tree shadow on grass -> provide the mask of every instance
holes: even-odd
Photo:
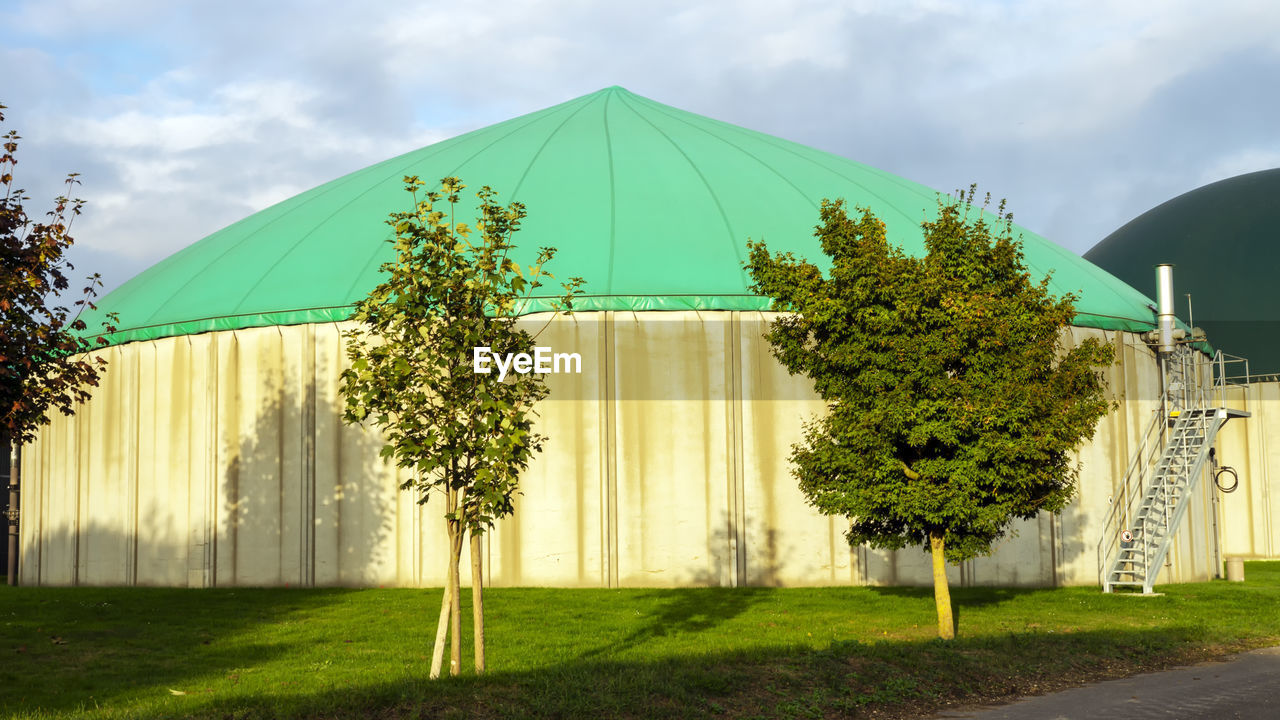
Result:
[[[208,589],[103,587],[123,584],[198,585],[202,584],[303,585],[320,577],[323,583],[370,581],[357,573],[389,550],[386,513],[354,518],[337,532],[336,511],[320,513],[337,502],[382,509],[395,489],[381,487],[366,467],[333,473],[330,486],[303,487],[290,463],[307,449],[288,446],[286,430],[309,413],[306,394],[265,381],[256,390],[255,415],[228,426],[220,450],[227,462],[209,482],[218,484],[217,502],[206,500],[200,480],[140,473],[129,497],[115,498],[121,486],[93,456],[78,472],[75,498],[58,493],[60,486],[27,480],[27,522],[37,530],[22,547],[22,586],[0,593],[0,709],[34,705],[66,713],[85,703],[111,704],[146,690],[182,686],[194,671],[215,677],[273,661],[295,649],[289,641],[262,636],[259,625],[309,617],[354,591],[340,588],[302,592],[251,586]],[[336,426],[321,438],[313,462],[341,461],[343,454],[367,458],[374,437]],[[172,503],[166,484],[185,482],[180,503]],[[309,491],[311,501],[295,502],[300,489]],[[185,419],[174,420],[179,435],[186,433]],[[175,442],[171,451],[180,455],[186,446]],[[356,568],[344,575],[343,561]],[[317,554],[329,564],[317,568]],[[316,551],[328,539],[327,552]]]
[[[184,590],[15,588],[0,592],[0,608],[19,611],[27,637],[44,642],[28,667],[0,664],[0,708],[22,708],[38,718],[223,718],[594,717],[851,716],[873,707],[927,712],[947,703],[989,702],[1028,692],[1045,692],[1076,680],[1122,675],[1204,658],[1207,651],[1188,648],[1230,641],[1231,635],[1194,620],[1159,628],[1132,628],[1121,618],[1110,628],[1055,633],[1030,626],[1007,632],[998,621],[951,643],[897,638],[869,641],[872,635],[856,624],[825,642],[751,641],[732,620],[775,591],[764,589],[706,589],[627,591],[620,607],[618,591],[590,590],[575,603],[530,597],[529,617],[491,625],[491,675],[426,682],[431,602],[422,602],[423,591],[383,591],[258,589]],[[634,649],[614,658],[599,651],[600,634],[612,628]],[[896,605],[930,606],[927,589],[888,588]],[[612,605],[616,616],[595,621],[595,631],[573,633],[570,622]],[[850,601],[876,602],[875,588],[853,588],[845,593]],[[0,625],[0,650],[16,636],[7,618]],[[1280,635],[1280,624],[1262,622],[1252,636]],[[646,643],[677,632],[689,634],[683,641]],[[49,643],[50,627],[68,644]],[[632,620],[631,606],[653,610]],[[343,603],[369,606],[342,610]]]
[[[838,642],[824,648],[776,646],[740,651],[622,661],[579,659],[543,668],[429,682],[419,675],[361,683],[310,694],[257,694],[225,699],[207,698],[176,699],[164,710],[138,716],[157,719],[176,712],[200,718],[354,718],[465,717],[469,718],[544,717],[729,717],[858,716],[874,709],[928,714],[948,705],[1007,701],[1026,694],[1047,692],[1084,683],[1213,657],[1214,650],[1196,649],[1194,644],[1209,639],[1202,628],[1176,626],[1157,630],[1101,630],[1070,634],[1023,633],[959,639],[949,644],[935,641]]]
[[[635,649],[654,639],[702,633],[717,628],[739,616],[759,602],[772,596],[774,590],[764,587],[722,587],[735,572],[731,569],[737,561],[727,526],[713,530],[708,539],[707,549],[710,561],[707,569],[696,572],[684,581],[695,587],[687,587],[632,591],[632,597],[638,604],[655,608],[646,614],[642,624],[624,636],[581,654],[582,659],[603,658],[616,653]],[[769,551],[767,577],[772,578],[779,560],[773,530],[764,531],[749,519],[746,535],[766,536]]]
[[[968,587],[963,588],[953,587],[948,590],[954,603],[972,607],[977,607],[1002,604],[1021,597],[1025,597],[1043,591],[1042,589],[1029,588]],[[877,595],[892,598],[932,601],[934,594],[933,587],[894,587],[872,586],[866,588]]]
[[[646,616],[642,624],[622,638],[584,652],[579,657],[585,659],[598,658],[637,648],[654,639],[686,634],[692,635],[712,630],[739,616],[753,605],[769,596],[773,591],[767,588],[749,588],[678,588],[637,592],[634,598],[644,604],[656,604],[656,610]]]
[[[951,587],[950,592],[953,626],[957,634],[961,634],[965,630],[962,620],[966,610],[1001,605],[1018,599],[1032,596],[1050,590],[1043,588],[964,587]],[[920,601],[934,602],[934,589],[930,587],[868,587],[870,591],[879,596],[901,600]]]
[[[183,687],[194,675],[219,676],[274,661],[294,650],[292,643],[264,639],[256,629],[261,624],[300,621],[354,591],[340,588],[301,592],[285,589],[253,588],[215,589],[121,588],[78,587],[74,588],[17,587],[0,589],[0,650],[6,658],[0,665],[0,707],[8,711],[21,708],[67,713],[82,707],[107,706],[162,688]]]

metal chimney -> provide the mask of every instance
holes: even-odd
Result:
[[[1172,264],[1160,264],[1156,266],[1157,278],[1158,321],[1159,341],[1159,351],[1166,353],[1173,352],[1175,348],[1174,341],[1174,326],[1175,320]]]

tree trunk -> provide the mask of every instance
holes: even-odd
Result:
[[[458,603],[454,595],[454,587],[451,579],[454,575],[458,555],[452,551],[455,545],[453,535],[453,524],[447,521],[449,536],[450,557],[448,573],[443,593],[443,598],[439,616],[430,672],[429,677],[434,680],[439,678],[443,661],[444,642],[448,631],[452,607]],[[456,510],[457,499],[454,490],[449,490],[446,494],[446,511]]]
[[[470,538],[471,554],[474,656],[475,670],[477,674],[483,674],[485,670],[485,648],[482,570],[481,539],[480,535],[473,531]]]
[[[451,605],[451,585],[446,582],[443,591],[443,597],[438,621],[429,679],[439,679],[443,658],[444,643],[448,628],[448,621]]]
[[[0,518],[0,527],[4,527],[6,539],[6,581],[9,586],[17,586],[19,532],[17,514],[19,509],[20,453],[19,445],[6,437],[0,440],[0,447],[6,452],[4,457],[0,462],[8,463],[7,488],[0,487],[0,492],[8,492],[8,501],[7,506],[14,519]]]
[[[946,574],[944,547],[946,534],[942,531],[931,531],[929,536],[931,548],[935,600],[938,623],[938,633],[940,638],[946,640],[954,640],[955,632],[951,602]]]
[[[462,547],[464,530],[461,521],[454,520],[449,522],[451,529],[451,551],[450,574],[451,595],[453,600],[451,607],[450,675],[455,677],[459,675],[461,670],[461,651],[460,638],[461,632],[460,621],[461,617],[460,604],[460,558]]]

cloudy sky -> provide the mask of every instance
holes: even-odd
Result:
[[[1079,253],[1138,214],[1187,190],[1241,173],[1280,166],[1280,4],[1270,0],[1199,2],[920,0],[605,3],[582,0],[436,2],[97,0],[0,0],[0,102],[8,106],[4,127],[22,134],[17,182],[33,196],[29,210],[47,209],[67,171],[82,173],[76,194],[90,202],[75,229],[78,271],[101,271],[112,288],[154,262],[235,220],[310,187],[399,153],[616,84],[660,102],[821,148],[946,191],[971,184],[1007,199],[1019,223]]]

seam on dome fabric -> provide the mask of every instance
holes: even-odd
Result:
[[[1072,268],[1079,271],[1098,286],[1105,287],[1112,297],[1122,306],[1127,306],[1131,304],[1131,299],[1125,298],[1121,292],[1122,288],[1116,286],[1115,282],[1106,277],[1098,277],[1097,266],[1046,238],[1039,236],[1051,250],[1055,251],[1060,259],[1071,264]],[[1082,299],[1086,295],[1084,287],[1078,291]],[[1096,294],[1096,290],[1088,295]]]
[[[542,118],[551,116],[554,111],[562,109],[575,101],[571,101],[537,111],[490,126],[478,129],[469,133],[437,143],[405,155],[415,155],[412,159],[399,167],[395,174],[403,173],[408,169],[429,159],[434,153],[423,156],[418,155],[423,151],[474,133],[478,134],[509,123],[514,124],[521,120],[526,120],[489,142],[455,166],[449,175],[456,175],[458,169],[495,144]],[[371,251],[370,255],[355,278],[343,293],[343,298],[350,298],[361,283],[361,279],[368,271],[371,264],[375,262],[383,251],[386,240],[385,236]]]
[[[616,221],[617,217],[616,202],[616,183],[612,136],[608,121],[609,103],[615,93],[609,92],[605,96],[605,103],[601,115],[602,123],[606,144],[606,154],[608,162],[609,198],[609,226],[608,251],[606,267],[605,292],[612,291],[616,238]]]
[[[720,214],[722,221],[729,236],[728,239],[739,267],[739,274],[744,261],[732,224],[714,188],[697,165],[677,142],[648,118],[629,105],[624,97],[621,102],[666,140],[683,158],[703,184]]]
[[[782,138],[710,118],[702,118],[720,124],[744,134],[750,135],[783,152],[790,154],[831,174],[841,178],[862,189],[904,218],[915,228],[919,229],[919,222],[910,218],[906,213],[877,193],[872,191],[863,183],[800,151],[802,149],[810,153],[815,153],[827,160],[835,160],[842,164],[852,165],[864,172],[875,175],[882,175],[893,180],[896,185],[913,194],[923,197],[922,191],[925,187],[856,161]]]
[[[820,210],[820,205],[812,200],[804,191],[781,172],[749,150],[708,129],[668,111],[668,106],[637,96],[642,101],[646,101],[652,104],[651,110],[663,115],[676,122],[682,123],[703,133],[713,139],[728,145],[754,161],[775,175],[794,190],[798,195],[816,211]]]
[[[708,189],[732,237],[732,225],[726,216],[717,196],[705,177],[680,146],[651,120],[632,107],[632,100],[650,110],[716,138],[732,147],[739,146],[696,123],[678,116],[684,114],[698,120],[702,125],[713,124],[749,137],[762,144],[816,166],[824,171],[843,178],[884,203],[901,215],[906,216],[895,206],[886,202],[884,198],[852,178],[828,164],[837,161],[839,165],[848,165],[863,172],[877,176],[898,186],[912,194],[923,197],[921,189],[915,184],[876,168],[829,153],[801,145],[788,140],[763,133],[712,118],[708,118],[657,103],[647,98],[633,95],[624,91],[620,93],[613,89],[592,95],[605,95],[605,112],[607,116],[609,100],[616,94],[620,96],[620,101],[634,113],[657,131],[681,153]],[[462,162],[461,167],[499,142],[517,132],[544,119],[553,117],[556,112],[573,107],[571,114],[561,122],[534,155],[535,160],[551,138],[573,117],[596,101],[597,97],[587,96],[577,102],[571,101],[509,120],[515,127],[490,142]],[[616,189],[612,153],[612,142],[607,121],[604,124],[609,163],[610,179],[610,220],[609,269],[608,286],[605,294],[596,297],[615,297],[606,292],[612,288],[613,268],[616,246]],[[405,153],[408,163],[401,167],[409,167],[452,147],[459,138],[451,138],[420,150]],[[247,297],[234,306],[232,314],[175,323],[152,323],[135,329],[173,325],[210,320],[217,318],[244,317],[261,314],[236,312],[243,307]],[[334,192],[356,180],[364,171],[356,171],[343,180],[334,181],[333,187],[325,189],[314,197],[307,200],[305,204],[309,204]],[[264,282],[267,275],[289,255],[294,252],[300,243],[317,230],[313,229],[292,245],[258,280],[248,291],[250,293]],[[665,293],[661,295],[631,296],[615,296],[632,298],[689,297],[753,297],[749,295],[730,295],[720,294],[706,296],[695,293],[683,294]],[[1081,312],[1078,316],[1086,315],[1099,318],[1107,318],[1130,321],[1149,326],[1150,321],[1141,320],[1103,313],[1090,312],[1086,313]],[[382,249],[380,241],[361,272],[348,290],[348,296],[359,283],[359,278],[378,257]],[[297,208],[290,208],[255,229],[254,233],[279,221],[295,212]],[[1109,292],[1124,304],[1128,304],[1113,283],[1106,282],[1107,278],[1095,278],[1108,287]],[[216,257],[215,262],[242,244],[254,234],[250,233],[239,239]],[[783,179],[799,192],[798,188],[770,165],[751,153],[745,153]],[[196,279],[192,277],[181,284],[178,289],[167,299],[171,300]],[[1064,249],[1052,242],[1041,238],[1044,242],[1048,242],[1060,257],[1068,257]],[[160,263],[163,264],[184,254],[185,248]],[[532,165],[532,159],[518,183],[522,184]],[[275,312],[312,312],[311,308],[298,310]],[[741,261],[737,245],[733,244],[734,254]],[[356,197],[362,196],[373,190],[375,184]],[[394,158],[370,167],[393,163]],[[1076,263],[1081,260],[1072,254],[1069,259]],[[348,305],[325,307],[350,307]],[[355,201],[354,197],[347,205]],[[522,119],[527,121],[520,123]]]
[[[592,97],[591,101],[583,103],[572,112],[551,131],[533,154],[511,191],[510,200],[515,201],[522,186],[530,171],[552,139],[562,130],[564,126],[585,109],[594,104],[599,98]]]
[[[318,191],[315,196],[298,203],[293,207],[286,208],[276,214],[246,233],[204,265],[203,269],[197,271],[176,287],[157,307],[163,307],[171,302],[207,270],[212,264],[217,262],[251,238],[257,233],[299,210],[304,206],[340,189],[356,179],[364,171],[358,170],[304,191],[302,195]],[[293,196],[216,231],[210,235],[195,241],[144,271],[145,274],[171,261],[177,261],[179,257],[191,251],[197,251],[200,243],[211,237],[231,230],[237,226],[291,201],[297,200],[299,196]]]
[[[158,276],[164,276],[171,266],[182,262],[184,256],[194,249],[199,240],[175,251],[128,279],[118,287],[99,299],[99,303],[109,297],[116,306],[127,303],[128,299],[136,295],[141,290],[147,289],[147,282],[134,282],[153,275]],[[95,314],[102,314],[105,310],[91,311]],[[149,317],[154,316],[157,308]]]
[[[256,282],[246,290],[240,301],[232,309],[232,314],[240,309],[254,291],[264,283],[268,275],[291,255],[331,219],[358,200],[372,192],[381,185],[383,179],[375,179],[368,187],[345,202],[338,205],[320,221],[316,222],[283,251],[261,274]],[[347,177],[355,181],[355,176],[362,175],[370,169],[357,171]],[[318,199],[328,191],[314,199]],[[309,198],[308,203],[314,200]]]
[[[343,177],[324,183],[303,193],[304,194],[324,189],[315,196],[297,204],[297,207],[291,207],[266,222],[243,235],[220,253],[184,282],[172,293],[165,298],[158,306],[163,307],[174,300],[179,294],[199,278],[203,276],[208,269],[255,236],[257,233],[299,210],[304,206],[323,197],[355,180],[363,171],[357,170]],[[259,214],[256,213],[214,233],[214,235],[227,231]],[[257,282],[246,291],[245,296],[260,284],[266,273],[264,272]],[[285,251],[270,267],[274,268],[289,251]],[[207,236],[196,241],[188,247],[193,247],[212,236]],[[296,200],[298,195],[276,204],[278,205]],[[232,310],[238,309],[245,302],[243,297]],[[303,238],[315,231],[313,227]]]
[[[713,118],[702,116],[675,108],[672,109],[722,126],[739,133],[757,138],[780,150],[791,150],[795,155],[794,148],[798,148],[853,165],[912,194],[919,195],[924,191],[938,193],[938,191],[882,169],[826,151],[756,130]],[[826,168],[825,164],[818,167]]]
[[[519,120],[524,119],[528,121],[512,128],[491,141],[485,144],[463,160],[456,164],[447,175],[457,177],[460,169],[482,154],[486,152],[499,143],[518,132],[545,119],[550,118],[584,98],[578,98],[558,105],[533,112],[498,124],[514,123]],[[481,127],[477,132],[487,129]],[[496,126],[488,126],[492,128]]]

